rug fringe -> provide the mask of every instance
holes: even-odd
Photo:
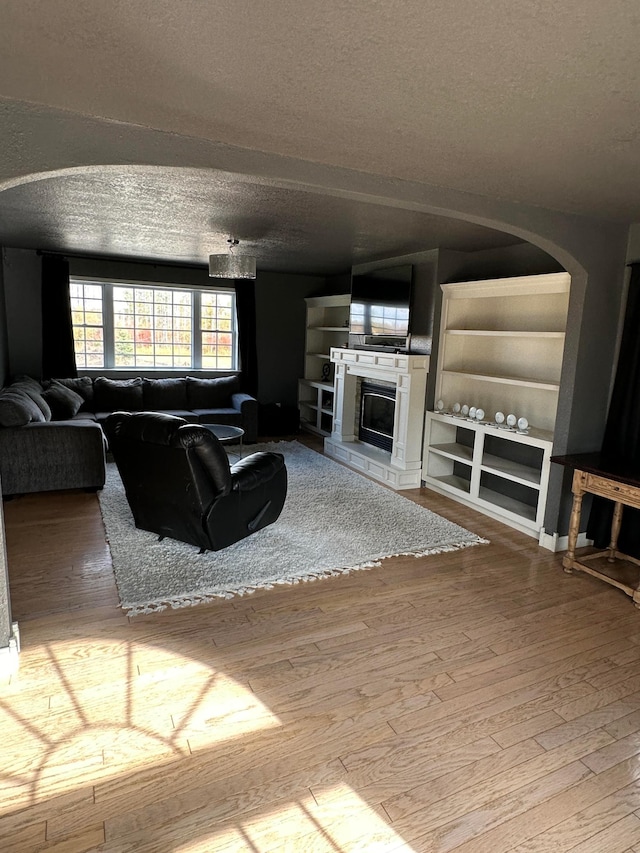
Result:
[[[489,540],[478,537],[472,541],[451,544],[418,551],[413,550],[390,554],[349,567],[326,569],[318,572],[266,582],[253,586],[242,587],[216,593],[198,593],[172,598],[165,598],[143,603],[121,603],[123,610],[130,616],[156,613],[168,609],[180,609],[222,599],[230,599],[252,594],[257,591],[272,589],[278,586],[311,582],[325,578],[380,567],[383,560],[393,557],[412,556],[417,558],[457,551],[480,544],[489,544]]]

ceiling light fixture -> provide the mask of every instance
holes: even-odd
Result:
[[[229,279],[256,279],[256,258],[248,255],[235,255],[234,250],[239,244],[239,240],[234,238],[228,238],[229,250],[228,254],[209,255],[209,277]]]

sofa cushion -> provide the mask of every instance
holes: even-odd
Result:
[[[231,406],[231,395],[239,391],[239,379],[236,375],[209,379],[203,379],[192,377],[187,377],[187,397],[189,408],[196,409],[227,408]]]
[[[199,423],[200,421],[197,415],[193,411],[186,409],[154,409],[155,413],[170,415],[175,417],[179,417],[190,423]]]
[[[71,419],[74,422],[83,421],[96,422],[97,420],[96,415],[92,412],[86,411],[81,408],[77,414]]]
[[[66,420],[74,417],[78,412],[85,401],[82,396],[70,388],[54,380],[43,393],[44,398],[49,405],[51,410],[51,416],[53,420]]]
[[[39,381],[28,375],[20,375],[14,377],[10,385],[17,385],[28,386],[32,388],[35,392],[41,393],[43,389],[41,384]]]
[[[143,397],[144,409],[151,411],[184,410],[188,409],[187,400],[187,385],[185,377],[173,378],[143,379]]]
[[[199,417],[191,410],[173,409],[168,410],[152,410],[156,414],[164,414],[182,418],[191,423],[199,423],[200,421]],[[95,412],[95,420],[102,425],[113,412],[111,411]],[[75,417],[79,417],[81,414]]]
[[[29,395],[18,389],[12,390],[8,388],[0,391],[0,426],[4,427],[23,426],[33,421],[40,422],[44,422],[45,418],[41,410],[31,398]]]
[[[97,424],[89,420],[74,421],[55,421],[47,423],[31,423],[12,429],[0,430],[0,471],[4,495],[63,489],[86,488],[101,488],[105,481],[105,453],[103,432]]]
[[[84,376],[85,377],[63,378],[56,378],[52,380],[69,388],[81,396],[84,401],[84,405],[80,409],[91,409],[92,407],[94,394],[93,389],[93,382],[90,377]]]
[[[240,411],[234,408],[228,407],[222,407],[213,409],[195,409],[193,413],[201,423],[210,424],[221,423],[223,424],[242,425],[242,415]]]
[[[42,386],[37,382],[29,377],[24,377],[12,383],[9,387],[12,390],[16,390],[29,396],[38,407],[42,413],[42,417],[31,418],[32,420],[38,422],[51,420],[52,415],[50,407],[44,397]]]
[[[104,377],[97,377],[93,382],[94,398],[93,406],[96,412],[101,411],[141,411],[143,407],[143,383],[142,378],[138,377],[134,379],[116,380]]]

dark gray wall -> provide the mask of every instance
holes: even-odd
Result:
[[[9,646],[9,642],[12,635],[12,621],[6,553],[4,523],[4,515],[0,507],[0,655],[4,655]]]
[[[471,252],[440,251],[440,284],[449,281],[465,281],[550,273],[564,271],[562,265],[554,258],[534,245],[527,243],[522,243],[508,247]],[[442,278],[443,274],[450,278]]]
[[[42,363],[42,322],[41,299],[41,258],[35,251],[22,249],[8,248],[4,250],[4,283],[6,314],[8,358],[8,371],[11,376],[26,374],[37,378],[41,377]]]
[[[640,262],[640,223],[635,223],[629,230],[629,234],[627,248],[627,263]]]
[[[258,272],[256,280],[256,311],[258,366],[258,398],[261,403],[280,403],[290,406],[297,406],[298,379],[303,376],[306,315],[305,297],[325,294],[325,278],[311,276]]]
[[[0,650],[8,648],[11,632],[12,623],[4,533],[4,519],[0,502]],[[0,382],[5,383],[8,373],[8,353],[5,302],[4,295],[4,274],[5,250],[2,248],[0,267]],[[0,485],[0,501],[1,499],[1,483]]]
[[[345,273],[327,276],[324,280],[324,286],[322,292],[316,295],[336,295],[348,293],[351,293],[351,270],[345,271]]]
[[[5,249],[0,249],[0,385],[6,384],[9,373],[9,352],[8,348],[4,281],[4,273],[5,253]]]
[[[142,262],[122,261],[111,259],[71,257],[69,261],[71,275],[125,280],[185,284],[197,286],[210,286],[212,282],[206,267],[186,266]]]

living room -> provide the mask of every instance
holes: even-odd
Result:
[[[295,410],[305,346],[305,297],[349,292],[354,270],[408,263],[414,268],[413,346],[431,358],[425,408],[435,408],[442,283],[567,271],[571,284],[553,452],[560,454],[597,450],[603,438],[623,322],[630,264],[640,257],[640,234],[631,83],[633,30],[622,4],[568,8],[424,9],[418,4],[378,8],[334,3],[301,12],[281,3],[268,10],[142,2],[121,7],[2,3],[0,195],[0,371],[3,380],[42,372],[42,252],[68,258],[72,277],[212,287],[206,260],[238,236],[237,253],[255,255],[256,395],[261,406]],[[20,669],[3,679],[3,729],[7,732],[0,837],[6,850],[243,850],[632,849],[640,840],[636,778],[638,621],[628,597],[584,574],[563,573],[562,554],[539,548],[537,540],[423,486],[404,495],[489,543],[423,557],[395,556],[363,571],[145,615],[129,615],[121,609],[98,497],[79,491],[26,495],[5,503],[9,590],[0,583],[0,648],[9,648],[13,621],[20,625]],[[571,478],[552,465],[544,522],[546,532],[566,542],[571,510]],[[263,432],[258,440],[287,438],[322,452],[323,442],[308,433],[274,436]]]

